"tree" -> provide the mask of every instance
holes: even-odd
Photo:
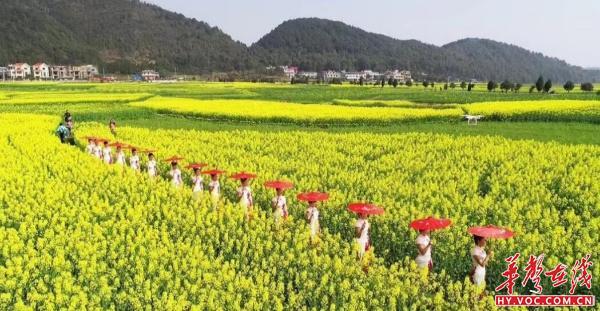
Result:
[[[448,90],[448,83],[445,83],[443,87],[445,89],[443,90]]]
[[[494,91],[498,86],[498,84],[494,81],[490,80],[487,85],[487,88],[489,92]]]
[[[452,90],[453,89],[457,86],[456,85],[453,81],[452,84],[451,82],[449,86]]]
[[[359,84],[361,86],[365,85],[364,84],[364,78],[361,76],[360,75]]]
[[[412,80],[407,80],[409,81],[406,81],[405,85],[408,87],[411,87],[413,84]]]
[[[532,85],[529,90],[529,93],[533,93],[533,92],[536,88],[536,86],[534,85]]]
[[[589,82],[585,82],[587,83],[582,83],[581,86],[580,85],[582,91],[588,92],[592,92],[594,88],[593,84]]]
[[[521,83],[517,83],[514,88],[514,91],[518,93],[522,87],[522,84]]]
[[[467,83],[464,81],[462,81],[460,85],[460,87],[463,91],[467,86]]]
[[[538,79],[535,84],[535,87],[539,93],[540,92],[543,90],[544,84],[544,80],[543,76],[540,75]]]
[[[427,88],[429,86],[429,82],[427,81],[423,81],[422,84],[424,88]]]
[[[390,77],[387,82],[388,86],[392,86],[393,84],[393,79]]]
[[[504,80],[500,85],[500,89],[505,92],[509,92],[508,91],[513,89],[514,88],[513,84],[509,81],[508,80]]]
[[[385,80],[386,79],[382,78],[381,83],[381,87],[382,89],[385,85]]]
[[[397,88],[398,86],[398,81],[397,79],[393,79],[392,84],[394,88]]]
[[[432,82],[430,83],[432,90],[435,86],[435,82]]]
[[[552,88],[552,83],[550,79],[549,80],[548,79],[544,85],[543,89],[545,93],[549,93]]]
[[[473,83],[469,83],[468,86],[467,90],[470,92],[471,91],[475,88],[475,84]]]
[[[573,90],[575,86],[573,82],[571,81],[567,81],[563,86],[564,89],[569,93]]]

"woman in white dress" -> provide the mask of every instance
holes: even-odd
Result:
[[[305,215],[307,221],[309,225],[310,229],[311,240],[314,241],[318,236],[320,232],[319,215],[319,211],[317,207],[316,201],[308,201],[309,205]]]
[[[213,206],[216,207],[220,199],[220,185],[219,176],[222,172],[221,171],[214,170],[212,171],[206,172],[211,175],[211,180],[208,185],[208,189],[211,195],[212,203],[213,201]]]
[[[103,153],[102,147],[100,143],[100,141],[96,140],[95,142],[95,146],[93,152],[94,157],[95,157],[98,159],[102,159]]]
[[[280,188],[276,188],[276,192],[277,194],[272,200],[271,205],[274,213],[276,225],[280,223],[281,219],[285,220],[288,216],[287,200],[283,193],[285,191],[284,190]]]
[[[90,138],[92,137],[88,138],[88,145],[86,147],[86,153],[91,154],[89,155],[94,155],[95,153],[96,144],[94,138]]]
[[[158,176],[157,163],[157,162],[153,153],[149,151],[148,156],[147,170],[149,177],[154,178],[157,176]]]
[[[245,214],[247,219],[251,218],[253,210],[253,199],[252,190],[249,184],[249,178],[240,178],[241,186],[237,190],[237,198],[238,196],[240,206],[245,209]]]
[[[116,144],[116,155],[115,164],[116,164],[123,167],[126,165],[126,158],[125,153],[122,148],[123,146],[120,144]]]
[[[110,146],[108,141],[105,141],[102,155],[102,160],[103,158],[104,163],[108,164],[112,164],[113,163],[112,154],[112,150]]]
[[[367,215],[363,213],[359,214],[359,219],[357,219],[355,226],[356,237],[356,241],[359,246],[358,255],[361,260],[368,249],[369,249],[370,245],[369,236],[370,225]]]
[[[139,172],[141,167],[140,164],[140,160],[139,156],[137,152],[137,148],[133,147],[131,149],[132,154],[130,158],[129,157],[130,166],[134,171]]]
[[[415,242],[417,246],[418,254],[415,260],[416,263],[419,268],[427,268],[432,271],[433,265],[431,251],[432,253],[432,242],[430,236],[430,230],[419,230],[419,234]]]
[[[181,187],[183,183],[181,171],[179,170],[177,161],[172,161],[171,164],[171,169],[169,173],[172,179],[172,183],[174,187],[179,188]]]
[[[475,285],[481,286],[485,286],[486,268],[490,259],[493,255],[493,251],[488,255],[485,250],[486,242],[486,238],[479,236],[475,235],[473,236],[475,245],[471,252],[473,266],[470,273],[470,277],[472,281]]]
[[[193,170],[194,174],[191,179],[192,183],[192,191],[194,198],[198,199],[204,190],[203,179],[201,175],[200,167],[193,167]]]

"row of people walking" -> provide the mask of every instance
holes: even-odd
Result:
[[[124,143],[118,142],[111,143],[106,139],[87,137],[88,141],[86,152],[107,164],[127,166],[136,171],[141,172],[142,168],[139,152],[147,154],[146,172],[150,178],[155,178],[159,175],[157,162],[154,154],[155,150],[139,150],[135,147]],[[469,227],[469,233],[473,235],[474,245],[471,254],[473,265],[469,275],[474,284],[485,284],[485,270],[494,252],[487,254],[485,249],[488,238],[510,238],[514,234],[509,230],[495,226]],[[417,250],[415,261],[418,267],[433,270],[432,250],[434,245],[430,235],[431,231],[445,229],[451,225],[451,220],[429,217],[411,222],[410,227],[418,231],[418,235],[415,242]],[[370,248],[370,223],[367,217],[384,214],[384,210],[374,204],[358,202],[349,205],[348,210],[358,215],[355,225],[355,241],[358,247],[358,256],[361,260]],[[221,188],[219,177],[226,172],[216,169],[202,171],[208,165],[204,163],[192,163],[185,167],[192,170],[191,181],[191,191],[194,198],[199,198],[205,192],[203,174],[212,176],[207,187],[215,207],[221,198]],[[322,192],[308,192],[298,194],[297,199],[308,203],[305,216],[310,232],[311,241],[317,241],[320,231],[318,202],[329,200],[329,194]],[[289,214],[285,191],[294,187],[290,181],[275,180],[266,182],[264,186],[275,190],[276,194],[271,201],[271,206],[277,225],[286,220]],[[240,181],[240,186],[235,190],[239,204],[244,210],[246,219],[250,220],[253,214],[254,200],[250,180],[257,178],[256,174],[245,172],[239,172],[229,177]],[[182,188],[184,184],[179,164],[185,158],[174,156],[164,160],[170,163],[170,170],[168,174],[174,187]],[[124,149],[131,149],[128,163]],[[111,151],[114,146],[115,154]]]

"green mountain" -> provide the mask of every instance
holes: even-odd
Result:
[[[3,0],[0,6],[0,64],[17,61],[59,63],[94,63],[104,67],[108,70],[127,73],[149,67],[172,71],[188,72],[241,70],[255,66],[249,59],[248,48],[241,43],[236,42],[220,30],[205,23],[135,0]]]
[[[265,36],[252,46],[252,50],[260,59],[262,63],[277,64],[294,64],[305,70],[339,69],[359,70],[368,68],[381,71],[387,69],[408,69],[416,73],[427,73],[427,78],[444,80],[450,77],[456,79],[502,80],[507,79],[525,82],[534,81],[540,74],[555,81],[596,79],[600,77],[597,71],[592,71],[570,65],[563,61],[526,50],[516,46],[484,39],[464,39],[439,47],[414,40],[400,40],[379,34],[371,33],[341,22],[314,18],[304,18],[286,21]]]

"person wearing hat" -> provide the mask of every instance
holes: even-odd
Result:
[[[149,151],[148,156],[147,170],[149,177],[154,178],[157,176],[158,176],[157,163],[157,162],[153,153]]]
[[[132,154],[129,159],[130,165],[131,168],[135,171],[139,172],[140,170],[140,160],[139,156],[137,152],[137,148],[133,147],[132,148],[131,150]]]
[[[472,282],[476,285],[485,285],[486,268],[488,264],[490,259],[493,255],[493,251],[488,255],[485,250],[485,247],[487,243],[486,238],[481,236],[473,235],[474,243],[474,247],[471,251],[471,255],[473,264],[470,274],[470,278]]]
[[[237,196],[239,200],[239,204],[245,209],[245,213],[247,218],[251,217],[253,209],[253,199],[251,187],[249,185],[249,178],[240,178],[241,185],[237,190]]]
[[[86,147],[86,153],[88,153],[90,155],[94,155],[96,144],[94,138],[90,137],[88,139],[88,145]]]
[[[199,197],[202,193],[204,190],[203,179],[201,175],[201,172],[200,167],[193,167],[193,170],[194,174],[191,179],[192,183],[192,190],[194,198],[199,198]]]
[[[115,162],[117,165],[124,166],[126,165],[126,157],[124,152],[122,148],[122,145],[118,144],[116,146],[116,158]]]
[[[104,147],[102,157],[104,163],[108,164],[112,164],[112,151],[108,141],[104,141]]]
[[[276,223],[279,223],[280,219],[287,219],[288,215],[287,201],[285,196],[284,195],[284,190],[281,188],[276,188],[276,195],[272,200],[271,204],[274,214]]]
[[[432,253],[432,242],[430,236],[430,230],[419,230],[419,234],[416,239],[416,243],[418,254],[415,260],[416,263],[419,268],[427,268],[432,271],[433,265],[431,251]]]
[[[317,236],[318,236],[320,232],[319,215],[319,211],[317,207],[317,202],[315,201],[308,201],[309,205],[306,211],[305,216],[310,228],[310,232],[311,238],[314,241]]]
[[[178,162],[176,161],[172,161],[171,164],[171,169],[169,173],[169,174],[172,178],[172,183],[176,188],[180,188],[182,186],[183,182],[182,178],[182,174],[178,167]]]
[[[363,258],[364,255],[368,250],[370,246],[369,236],[370,224],[368,221],[368,216],[364,213],[360,213],[358,218],[355,224],[356,241],[359,246],[358,254],[359,258]]]

